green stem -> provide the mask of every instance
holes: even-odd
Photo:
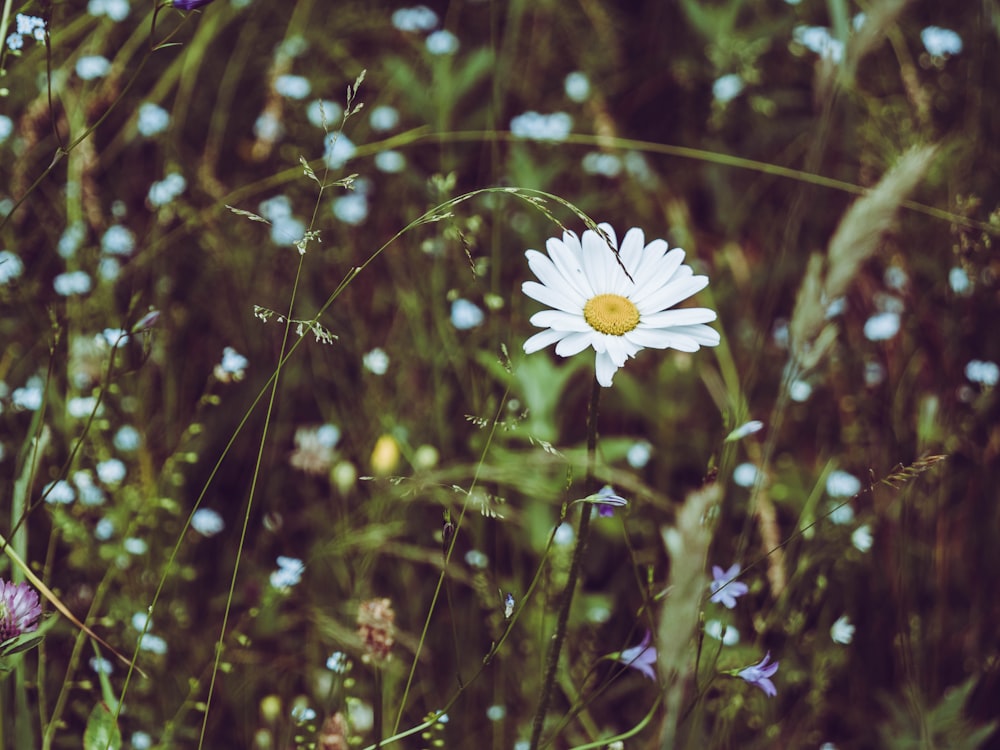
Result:
[[[375,732],[375,748],[382,748],[383,736],[384,704],[384,682],[381,667],[377,665],[375,667],[375,693],[373,724]]]
[[[573,552],[566,585],[561,598],[555,633],[552,638],[547,655],[542,687],[533,723],[530,750],[537,750],[543,729],[546,715],[551,701],[561,650],[566,633],[572,602],[589,533],[590,521],[593,509],[589,504],[583,503],[581,508],[576,545]],[[587,465],[585,486],[588,490],[593,480],[596,453],[598,410],[601,387],[595,378],[592,391],[588,416]]]

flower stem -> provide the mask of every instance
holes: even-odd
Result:
[[[563,642],[565,638],[569,616],[589,531],[591,516],[594,508],[584,502],[581,506],[576,544],[571,560],[566,586],[562,593],[555,631],[549,644],[541,692],[533,723],[530,750],[538,750],[545,719],[551,700]],[[596,453],[598,410],[601,387],[595,377],[588,414],[587,463],[585,486],[589,492],[593,480]]]

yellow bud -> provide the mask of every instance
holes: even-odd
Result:
[[[272,724],[278,720],[282,714],[282,702],[279,696],[273,694],[264,697],[260,703],[260,711],[262,719],[265,723]]]
[[[400,454],[399,447],[396,441],[391,435],[383,434],[377,440],[371,455],[370,461],[373,473],[378,476],[383,476],[392,473],[398,465],[400,460]]]

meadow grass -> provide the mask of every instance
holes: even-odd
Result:
[[[997,265],[992,246],[1000,228],[995,103],[1000,10],[993,1],[960,12],[927,2],[721,2],[376,4],[319,2],[95,0],[50,4],[6,0],[0,7],[0,504],[0,748],[176,748],[995,748],[998,686],[997,509]],[[548,324],[531,289],[549,238],[582,237],[607,276],[630,271],[628,228],[686,250],[679,282],[705,274],[710,282],[678,307],[714,310],[716,339],[681,325],[671,349],[641,351],[609,376],[589,346],[568,358],[528,341]]]

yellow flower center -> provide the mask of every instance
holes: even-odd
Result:
[[[639,311],[630,299],[616,294],[600,294],[590,299],[586,304],[583,311],[584,318],[589,325],[599,332],[612,335],[620,336],[634,329],[638,326],[640,319]]]

